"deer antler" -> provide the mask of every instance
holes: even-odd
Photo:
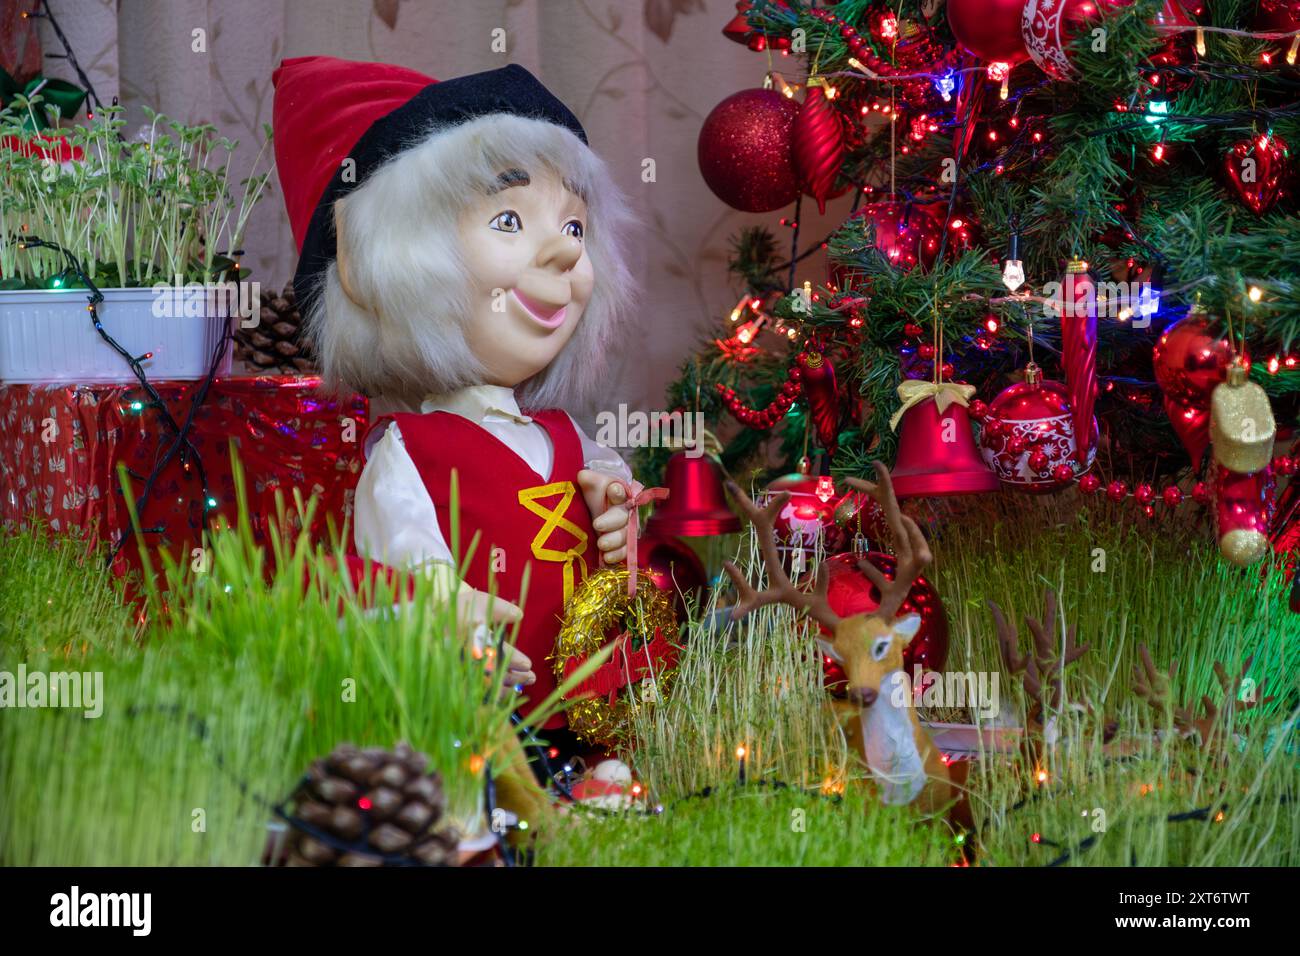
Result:
[[[925,538],[915,521],[901,512],[888,469],[881,462],[875,462],[878,479],[876,483],[854,478],[847,479],[847,484],[871,497],[880,505],[894,540],[897,565],[893,581],[889,580],[882,572],[868,561],[860,559],[858,567],[878,589],[881,596],[880,605],[872,614],[885,622],[891,621],[907,598],[913,584],[933,559]]]
[[[737,566],[731,560],[724,563],[725,570],[737,588],[739,599],[732,612],[732,619],[736,620],[761,607],[780,602],[796,609],[806,609],[813,618],[833,632],[842,620],[831,608],[827,598],[828,580],[824,564],[819,570],[814,591],[810,593],[799,590],[789,578],[782,564],[775,537],[775,519],[790,497],[789,493],[778,494],[761,509],[734,481],[728,481],[726,486],[754,528],[770,585],[761,592],[754,589]]]
[[[1025,621],[1032,635],[1033,655],[1021,655],[1018,651],[1019,639],[1017,629],[1008,623],[1000,608],[991,600],[987,602],[994,619],[1002,659],[1011,677],[1020,676],[1026,691],[1035,705],[1028,718],[1042,725],[1048,712],[1059,708],[1062,699],[1065,667],[1082,657],[1089,649],[1090,644],[1076,644],[1077,626],[1072,623],[1066,631],[1064,649],[1059,651],[1053,635],[1057,606],[1057,594],[1046,588],[1044,597],[1045,611],[1042,622],[1026,615]]]
[[[1143,643],[1138,645],[1142,669],[1135,667],[1133,674],[1133,691],[1141,698],[1145,700],[1158,715],[1170,714],[1175,728],[1184,736],[1197,733],[1203,745],[1209,746],[1223,727],[1219,726],[1222,712],[1207,694],[1201,697],[1202,716],[1198,718],[1193,710],[1180,700],[1176,706],[1172,704],[1172,683],[1177,671],[1177,659],[1172,663],[1167,673],[1163,673],[1156,668],[1148,649]],[[1273,695],[1260,700],[1243,701],[1239,699],[1240,688],[1253,660],[1252,654],[1244,663],[1236,677],[1230,676],[1220,661],[1214,661],[1213,669],[1226,701],[1230,702],[1227,713],[1241,713],[1273,700]],[[1263,690],[1263,682],[1258,689]]]

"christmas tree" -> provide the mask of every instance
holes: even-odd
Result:
[[[764,86],[724,100],[703,125],[700,170],[715,193],[736,208],[782,216],[779,223],[735,236],[731,268],[741,290],[738,304],[668,390],[670,408],[699,409],[723,440],[721,462],[731,473],[761,480],[810,457],[834,478],[869,474],[872,459],[893,463],[901,497],[997,489],[1100,492],[1151,517],[1217,502],[1221,543],[1243,498],[1251,503],[1247,542],[1223,545],[1225,556],[1243,564],[1287,543],[1289,497],[1278,499],[1274,476],[1295,470],[1292,458],[1269,459],[1296,421],[1300,363],[1300,231],[1289,143],[1298,141],[1300,3],[1280,0],[1067,0],[851,0],[828,6],[759,0],[742,2],[723,34],[751,46]],[[853,193],[846,220],[827,237],[799,235],[800,208]],[[973,419],[979,450],[940,432],[949,421],[968,431]],[[665,453],[649,450],[642,464],[654,478]]]

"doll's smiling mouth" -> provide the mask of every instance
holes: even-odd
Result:
[[[512,290],[512,294],[519,303],[532,319],[545,328],[554,329],[562,325],[565,319],[567,311],[567,303],[559,306],[553,306],[531,299],[517,288]]]

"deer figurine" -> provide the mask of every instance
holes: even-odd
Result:
[[[850,720],[845,732],[851,748],[864,759],[886,805],[914,804],[928,813],[953,805],[961,796],[950,770],[917,717],[909,678],[904,670],[903,651],[922,623],[917,615],[894,619],[915,580],[932,559],[928,544],[916,523],[901,512],[887,468],[876,462],[877,483],[849,478],[848,484],[873,498],[881,507],[895,543],[897,567],[893,581],[865,559],[857,565],[880,592],[880,604],[874,612],[843,618],[831,609],[827,595],[828,579],[823,565],[811,592],[796,588],[783,567],[773,525],[790,495],[778,494],[761,508],[732,481],[727,486],[754,529],[769,583],[763,591],[756,591],[734,563],[724,565],[739,594],[731,619],[736,620],[763,606],[779,603],[804,611],[833,634],[832,640],[817,638],[823,652],[840,663],[847,675],[850,703],[858,712],[856,721]]]

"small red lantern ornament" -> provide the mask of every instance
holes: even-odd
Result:
[[[1037,493],[1048,492],[1062,487],[1063,466],[1070,467],[1070,479],[1090,470],[1095,457],[1097,426],[1095,418],[1091,421],[1092,433],[1089,452],[1081,465],[1077,460],[1073,415],[1066,387],[1058,382],[1043,380],[1038,366],[1031,363],[1025,370],[1026,380],[1006,389],[990,403],[987,421],[1000,423],[1001,428],[991,429],[986,425],[980,436],[984,460],[1004,485],[1012,489]]]

